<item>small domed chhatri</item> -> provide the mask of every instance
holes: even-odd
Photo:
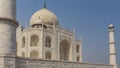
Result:
[[[56,25],[58,25],[58,20],[56,16],[56,15],[46,8],[42,8],[44,9],[39,10],[32,15],[30,22],[30,26],[35,25],[33,24],[37,24],[35,21],[40,19],[42,22],[42,24],[51,26],[55,24]]]
[[[110,29],[113,29],[114,28],[113,24],[111,24],[107,27]]]

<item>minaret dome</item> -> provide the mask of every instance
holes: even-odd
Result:
[[[109,29],[113,29],[114,27],[111,23],[108,27]]]

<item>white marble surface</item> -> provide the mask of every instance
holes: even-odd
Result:
[[[16,31],[14,26],[10,25],[12,24],[5,23],[5,21],[0,21],[0,49],[1,47],[0,51],[0,55],[3,56],[15,56],[16,52],[16,41],[15,43],[16,39],[16,35],[15,37],[16,34],[15,31]],[[7,21],[6,20],[6,22],[7,22]]]
[[[0,0],[0,17],[5,18],[15,19],[14,20],[16,19],[16,0]]]

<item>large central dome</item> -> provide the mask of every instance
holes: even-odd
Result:
[[[42,24],[47,25],[55,25],[53,24],[58,25],[58,20],[55,14],[50,11],[46,8],[44,8],[34,13],[31,18],[30,22],[30,26],[37,24],[40,24],[35,21],[37,20],[41,20],[42,22]]]

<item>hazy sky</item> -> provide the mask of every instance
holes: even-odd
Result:
[[[47,8],[52,11],[52,12],[56,14],[57,18],[58,16],[60,26],[61,26],[67,29],[71,30],[74,28],[76,33],[76,37],[78,40],[81,36],[83,43],[83,60],[84,62],[101,63],[109,63],[109,54],[108,37],[108,25],[112,23],[115,27],[115,38],[116,42],[117,58],[117,62],[119,66],[120,64],[120,0],[46,0],[47,2]],[[25,26],[25,22],[26,20],[29,21],[33,13],[42,8],[43,8],[43,4],[44,0],[17,0],[17,19],[18,21],[22,20],[23,21],[23,25]]]

